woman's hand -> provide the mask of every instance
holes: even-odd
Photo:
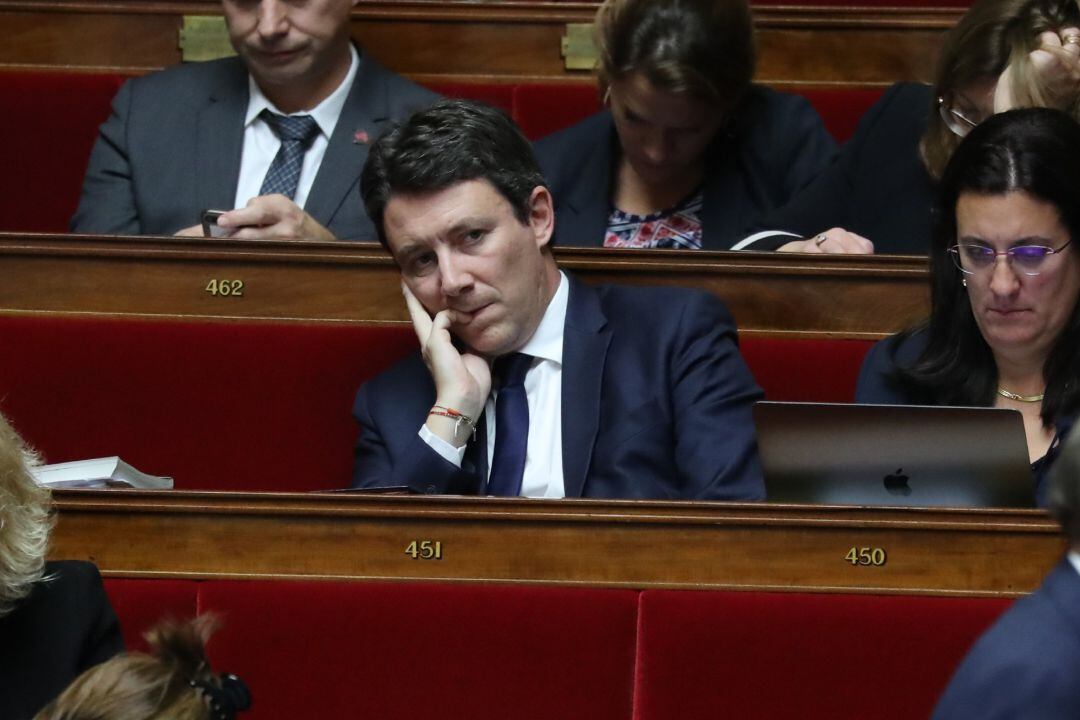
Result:
[[[1051,108],[1065,109],[1071,105],[1080,94],[1080,27],[1066,27],[1057,32],[1047,31],[1039,35],[1040,46],[1029,54],[1030,61],[1044,84],[1047,95],[1045,100]],[[994,113],[1003,112],[1016,106],[1011,87],[1015,67],[1009,64],[999,78],[994,97]]]
[[[833,227],[813,237],[788,243],[776,249],[780,252],[821,253],[834,254],[872,254],[874,250],[873,243],[866,238],[838,227]]]

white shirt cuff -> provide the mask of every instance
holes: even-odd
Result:
[[[731,247],[731,250],[740,250],[753,249],[752,245],[759,240],[769,237],[784,236],[789,236],[794,238],[801,239],[801,236],[791,232],[774,230],[769,230],[756,233],[745,238]]]
[[[423,441],[443,458],[457,467],[461,467],[467,444],[459,448],[454,446],[435,434],[424,424],[419,431],[419,436]]]

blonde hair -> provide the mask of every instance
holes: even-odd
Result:
[[[977,0],[947,35],[938,63],[928,125],[920,144],[920,152],[924,165],[932,177],[939,180],[960,139],[948,127],[937,111],[937,97],[947,98],[971,84],[998,77],[1010,65],[1009,89],[1015,107],[1051,107],[1065,111],[1075,119],[1080,119],[1080,90],[1062,97],[1052,92],[1041,75],[1032,65],[1029,54],[1040,46],[1039,34],[1045,31],[1057,32],[1067,26],[1080,24],[1080,6],[1076,0]]]
[[[53,522],[50,512],[50,495],[48,490],[38,485],[29,471],[29,464],[36,461],[36,457],[27,447],[6,419],[0,414],[0,617],[11,612],[20,600],[29,594],[34,584],[42,579],[46,554]]]
[[[215,713],[203,690],[192,683],[208,683],[215,687],[221,687],[220,679],[213,674],[205,654],[205,643],[219,624],[213,615],[205,614],[189,622],[164,621],[144,635],[152,647],[152,655],[137,653],[117,656],[84,672],[58,697],[36,715],[34,720],[213,720]]]

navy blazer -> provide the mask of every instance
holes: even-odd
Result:
[[[215,61],[184,64],[126,82],[114,98],[111,117],[103,124],[91,154],[78,208],[69,225],[72,232],[112,234],[168,235],[198,223],[203,209],[230,209],[234,206],[243,146],[244,119],[249,99],[248,71],[240,58],[233,57]],[[434,100],[438,96],[381,67],[372,57],[362,55],[354,81],[303,209],[339,239],[377,240],[359,194],[359,177],[368,154],[368,142],[374,141],[387,122],[399,119]],[[368,141],[356,142],[357,132],[367,133]]]
[[[897,367],[910,367],[918,360],[926,345],[925,331],[918,331],[907,336],[900,342],[901,336],[895,335],[878,342],[869,351],[863,362],[857,383],[855,399],[856,403],[903,405],[927,404],[926,399],[912,397],[895,383],[892,376]],[[1060,451],[1061,443],[1071,430],[1075,422],[1075,415],[1067,415],[1056,420],[1056,433],[1045,456],[1032,463],[1035,501],[1038,506],[1045,507],[1047,503],[1047,486],[1048,472]]]
[[[725,251],[744,237],[765,212],[784,204],[826,168],[837,147],[814,108],[802,97],[753,85],[731,126],[721,130],[707,154],[702,209],[702,248]],[[616,165],[618,138],[610,112],[604,111],[535,143],[536,155],[555,202],[556,219],[555,243],[566,246],[601,247],[604,240],[612,207],[612,175]]]
[[[119,624],[103,588],[97,568],[88,562],[61,561],[46,563],[45,575],[52,579],[38,583],[27,597],[10,613],[0,617],[0,718],[7,720],[28,720],[61,692],[82,672],[124,650]]]
[[[765,498],[751,409],[762,395],[738,351],[735,326],[722,302],[708,293],[683,289],[611,286],[591,287],[571,279],[564,338],[562,381],[562,452],[566,497],[745,500]],[[484,490],[487,474],[486,440],[483,420],[460,469],[439,456],[418,435],[436,396],[433,382],[418,352],[365,384],[359,390],[353,410],[362,430],[357,444],[353,483],[356,487],[407,486],[424,493],[480,494]]]
[[[933,98],[932,88],[922,84],[902,83],[891,86],[878,102],[865,113],[854,135],[843,147],[830,167],[786,205],[766,215],[756,229],[786,231],[805,238],[833,227],[840,227],[865,237],[874,243],[876,253],[913,254],[926,255],[929,251],[936,198],[936,184],[922,164],[919,145],[926,128]],[[774,249],[794,239],[789,236],[772,236],[757,241],[747,249],[760,250]]]
[[[1080,717],[1080,576],[1067,560],[1062,560],[1033,594],[1017,601],[975,644],[961,664],[945,691],[933,715],[933,720],[1027,720],[1075,720]]]

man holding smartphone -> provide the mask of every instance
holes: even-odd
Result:
[[[437,96],[384,69],[350,42],[350,12],[360,0],[223,0],[224,16],[237,57],[202,63],[185,64],[127,82],[114,98],[112,115],[103,125],[91,156],[79,205],[70,225],[73,232],[124,234],[203,234],[204,210],[224,210],[216,220],[216,228],[231,237],[320,240],[375,240],[375,234],[359,199],[358,178],[368,151],[368,139],[376,136],[384,123],[430,103]]]
[[[751,413],[752,404],[762,395],[737,350],[734,325],[724,306],[712,294],[680,288],[589,287],[558,269],[550,247],[555,220],[552,199],[527,140],[506,116],[493,108],[464,101],[443,101],[413,116],[375,143],[360,182],[368,214],[401,270],[404,294],[422,350],[361,387],[353,411],[361,426],[353,479],[356,487],[408,486],[419,492],[523,496],[751,500],[764,496]]]

